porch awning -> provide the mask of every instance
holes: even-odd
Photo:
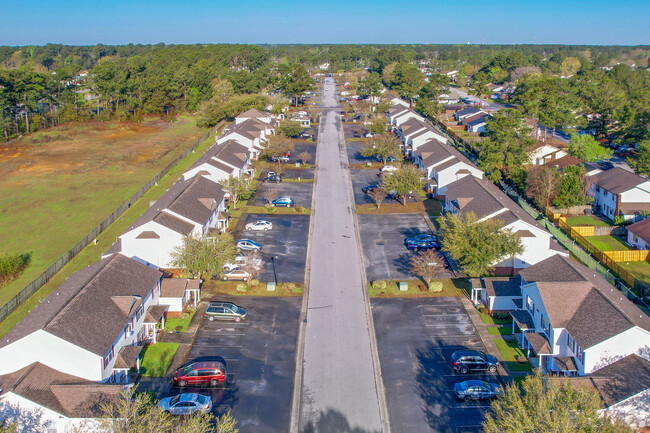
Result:
[[[541,355],[547,355],[552,354],[552,351],[549,342],[543,334],[534,332],[523,333],[524,338],[529,342],[531,348],[536,354]]]
[[[131,368],[136,362],[138,357],[142,350],[144,346],[123,346],[117,354],[113,369],[122,370],[127,370]]]
[[[229,218],[229,214],[228,212],[220,211],[219,213],[218,211],[217,218],[219,220],[226,220]]]
[[[433,186],[437,186],[438,184],[437,180],[434,178],[429,178],[431,179],[427,179],[429,180],[427,181],[429,185]]]
[[[144,322],[142,323],[154,324],[159,323],[168,307],[167,305],[154,305],[149,307],[145,315]]]
[[[555,356],[554,355],[553,359],[560,372],[574,372],[578,370],[573,357]]]
[[[534,329],[534,323],[531,316],[527,311],[523,310],[515,310],[510,312],[510,314],[521,330],[524,331],[531,329]]]

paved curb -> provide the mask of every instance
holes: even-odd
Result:
[[[354,223],[354,228],[358,251],[358,255],[360,259],[361,280],[367,319],[371,354],[373,361],[373,367],[375,378],[375,383],[378,401],[380,416],[380,421],[383,433],[391,433],[385,390],[381,370],[377,345],[377,341],[367,285],[367,279],[364,258],[356,209],[353,187],[351,179],[349,175],[349,164],[343,122],[341,122],[341,131],[343,146],[345,153],[345,163],[348,170],[348,175],[349,189],[353,206],[352,215]]]
[[[318,175],[318,168],[319,142],[321,135],[321,125],[324,123],[319,121],[318,134],[318,138],[316,146],[314,177],[312,185],[312,199],[311,204],[310,219],[306,257],[304,280],[304,285],[301,308],[299,319],[299,330],[295,364],[294,387],[292,402],[290,421],[290,433],[299,433],[300,423],[300,412],[302,400],[302,384],[304,353],[304,341],[306,330],[306,317],[308,305],[310,267],[311,263],[311,242],[313,230],[315,207],[315,192]],[[321,119],[322,117],[322,108],[321,110]]]

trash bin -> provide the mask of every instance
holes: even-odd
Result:
[[[406,282],[399,282],[397,283],[399,291],[407,291],[408,289],[408,283]]]
[[[276,289],[276,283],[274,282],[267,282],[267,291],[275,291]]]

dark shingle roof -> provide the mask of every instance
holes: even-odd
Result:
[[[124,390],[124,385],[112,384],[101,384],[63,373],[39,363],[34,363],[11,374],[0,376],[0,396],[11,392],[65,416],[71,418],[96,418],[102,415],[102,404],[118,403]]]
[[[635,235],[644,240],[650,241],[650,217],[643,220],[628,226],[627,230],[631,232]]]
[[[587,281],[586,277],[575,268],[571,260],[559,255],[555,255],[521,271],[518,273],[528,282],[542,282],[568,282]]]
[[[161,282],[161,297],[183,297],[185,293],[188,284],[188,280],[184,278],[163,278]]]
[[[160,212],[153,220],[153,221],[176,232],[184,235],[188,235],[194,229],[194,225],[191,224],[186,221],[179,218],[167,212]]]
[[[218,152],[214,156],[215,159],[220,160],[230,165],[238,168],[242,168],[250,156],[250,151],[244,146],[233,140],[222,143]]]
[[[263,112],[259,110],[252,108],[236,116],[236,118],[262,118],[271,117],[270,113],[266,112]]]
[[[591,177],[594,183],[600,187],[612,193],[617,194],[631,189],[647,181],[647,179],[619,167],[615,167],[606,171],[596,174]]]
[[[483,278],[483,283],[489,296],[509,296],[507,297],[521,296],[521,278],[517,276],[515,277],[489,277]]]
[[[553,327],[566,328],[584,350],[636,326],[650,332],[650,318],[605,279],[584,265],[563,256],[555,255],[518,273],[528,282],[536,283]]]
[[[114,254],[72,275],[41,303],[0,342],[1,347],[41,329],[100,356],[104,356],[124,329],[140,304],[158,283],[163,273],[120,254]]]
[[[231,174],[234,172],[234,168],[231,167],[221,162],[220,162],[213,159],[207,162],[209,164],[229,174]]]
[[[475,107],[468,107],[456,112],[456,114],[458,117],[475,115],[481,112],[481,110]]]
[[[168,207],[169,210],[201,225],[205,224],[225,195],[222,186],[204,177],[192,178],[192,182]]]
[[[650,361],[647,360],[635,354],[631,354],[594,372],[590,376],[594,386],[599,392],[604,402],[607,407],[611,406],[638,394],[650,388]]]

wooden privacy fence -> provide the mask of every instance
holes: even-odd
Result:
[[[110,214],[107,218],[94,228],[75,245],[60,257],[56,261],[24,288],[15,296],[0,308],[0,323],[46,283],[60,270],[68,263],[82,250],[117,219],[133,204],[175,166],[192,152],[217,129],[222,122],[200,137],[197,142],[185,151],[173,161],[164,168],[153,178]]]
[[[650,290],[650,285],[637,279],[634,275],[622,267],[618,262],[639,262],[648,261],[650,254],[650,250],[628,250],[602,251],[592,244],[585,236],[594,236],[595,230],[594,226],[571,226],[567,224],[565,217],[559,217],[557,220],[559,227],[565,232],[589,253],[615,273],[630,286],[637,289],[640,293],[645,294]]]

